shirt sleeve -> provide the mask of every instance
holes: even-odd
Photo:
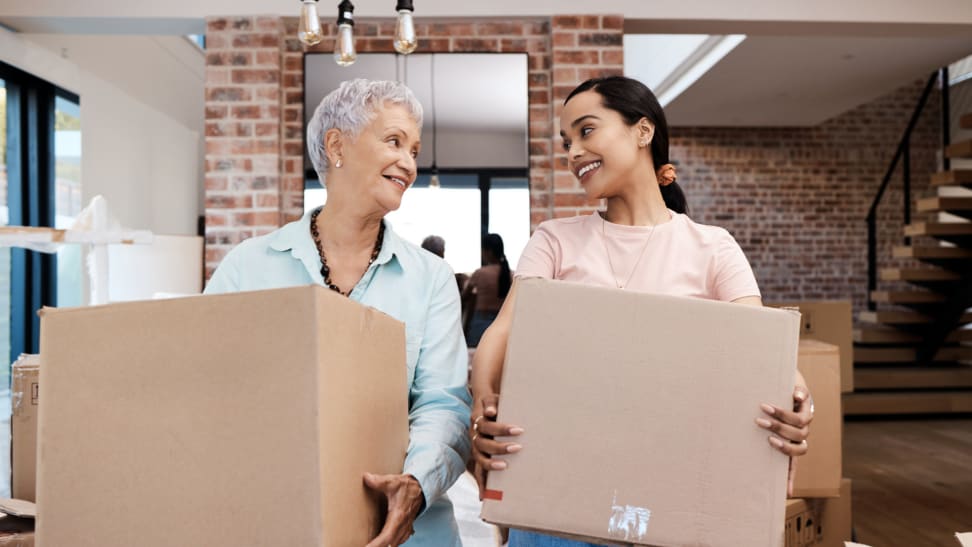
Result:
[[[549,279],[555,278],[557,267],[557,241],[546,226],[541,225],[530,238],[519,259],[514,277],[520,278],[539,277]]]
[[[422,340],[409,398],[409,417],[410,427],[409,444],[403,473],[415,476],[424,492],[426,510],[451,487],[464,471],[471,449],[467,432],[470,416],[471,396],[467,388],[468,368],[468,354],[461,329],[459,295],[455,280],[448,267],[443,264],[436,278],[425,331]]]
[[[717,299],[723,301],[732,301],[740,298],[754,296],[761,296],[754,273],[743,251],[737,242],[729,233],[725,231],[725,236],[720,243],[718,253],[715,261],[714,290]]]

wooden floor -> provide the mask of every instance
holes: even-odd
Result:
[[[844,475],[852,479],[853,520],[857,542],[876,547],[959,547],[953,535],[957,532],[972,532],[972,418],[958,418],[882,420],[848,419],[844,429]]]

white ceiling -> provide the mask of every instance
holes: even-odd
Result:
[[[666,106],[670,125],[693,126],[812,126],[823,122],[848,110],[886,94],[919,78],[923,79],[936,69],[972,54],[972,32],[964,36],[915,37],[749,36],[676,98]],[[650,52],[626,51],[626,57],[640,58]]]

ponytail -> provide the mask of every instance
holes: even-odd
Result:
[[[508,294],[512,284],[512,274],[506,257],[504,254],[500,259],[500,272],[498,282],[498,297],[504,299]]]
[[[686,196],[676,181],[669,184],[660,186],[661,193],[665,203],[666,207],[679,214],[687,214],[688,210]]]
[[[499,261],[500,268],[499,277],[497,283],[498,289],[497,296],[502,299],[506,297],[512,285],[512,274],[505,253],[503,240],[499,234],[489,233],[482,238],[482,248],[484,252],[488,252],[495,259]]]

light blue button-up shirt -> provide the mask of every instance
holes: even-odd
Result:
[[[461,327],[459,295],[453,272],[443,260],[399,237],[386,222],[383,244],[378,256],[351,292],[350,298],[388,314],[405,323],[410,427],[409,444],[403,472],[417,478],[425,497],[425,508],[414,524],[415,535],[404,545],[408,547],[461,547],[452,505],[445,493],[464,471],[470,448],[467,432],[471,399],[467,386],[467,353]],[[207,294],[277,288],[324,283],[320,272],[321,262],[310,232],[309,214],[267,235],[246,240],[228,253],[213,275],[206,289]]]

